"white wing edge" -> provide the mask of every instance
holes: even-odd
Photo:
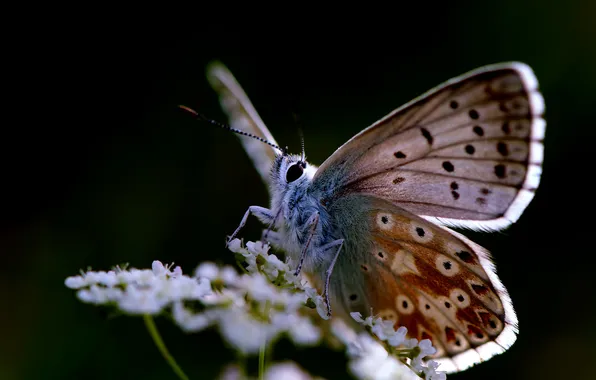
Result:
[[[480,363],[488,360],[494,356],[503,353],[513,345],[516,340],[518,331],[518,320],[512,305],[511,299],[506,289],[496,274],[496,269],[490,254],[487,250],[458,233],[446,227],[441,227],[445,230],[463,241],[472,248],[479,258],[480,263],[487,274],[498,295],[504,306],[505,318],[504,329],[495,339],[475,348],[467,350],[451,358],[443,358],[435,360],[440,364],[438,370],[450,373],[459,372]]]

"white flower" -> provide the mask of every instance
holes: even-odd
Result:
[[[351,312],[350,314],[353,319],[364,326],[367,326],[372,327],[373,325],[373,320],[374,320],[373,316],[370,316],[365,319],[363,319],[361,313],[357,312]]]
[[[141,270],[133,268],[129,270],[118,269],[110,271],[89,271],[79,276],[70,277],[65,280],[65,285],[71,288],[78,289],[77,296],[83,302],[95,304],[114,304],[122,311],[131,314],[158,314],[173,302],[180,300],[198,300],[212,293],[210,282],[207,278],[199,279],[193,278],[183,275],[180,266],[171,271],[169,266],[164,266],[160,261],[153,261],[151,270],[147,269]]]
[[[119,301],[123,297],[123,293],[120,289],[114,288],[106,288],[95,285],[91,285],[88,289],[82,289],[77,292],[77,296],[81,301],[94,304],[105,304]]]
[[[204,262],[197,267],[194,275],[195,277],[204,278],[211,280],[211,281],[216,279],[219,275],[220,271],[216,264],[215,264],[211,262]]]
[[[287,272],[290,270],[287,264],[278,259],[276,255],[267,255],[265,265],[263,266],[263,270],[268,277],[270,281],[276,280],[278,276],[280,271]]]
[[[432,341],[428,339],[424,339],[419,342],[418,346],[421,350],[420,357],[424,357],[432,355],[434,355],[437,351],[432,345]]]
[[[432,345],[431,341],[427,339],[420,341],[414,338],[406,339],[407,329],[403,326],[394,331],[393,321],[370,317],[363,319],[360,313],[350,313],[352,318],[360,324],[371,328],[371,332],[377,336],[381,341],[385,341],[388,345],[400,350],[398,347],[404,347],[402,353],[408,354],[409,360],[409,364],[413,370],[419,373],[423,373],[427,379],[431,378],[444,380],[446,376],[444,372],[439,372],[435,371],[438,365],[435,361],[431,361],[424,363],[423,358],[435,354],[436,350]],[[380,345],[376,348],[371,342],[364,340],[361,335],[357,341],[352,341],[351,345],[348,345],[348,355],[359,359],[353,362],[353,372],[358,376],[364,373],[366,378],[386,378],[384,377],[374,376],[366,371],[376,366],[383,369],[377,371],[385,373],[401,372],[399,365],[404,366],[401,362],[397,361],[395,357],[388,356],[386,349]],[[415,347],[419,347],[419,351],[410,351]],[[414,352],[419,352],[415,357]],[[382,357],[388,360],[381,360]]]
[[[246,245],[247,250],[255,255],[261,255],[266,257],[268,254],[269,246],[268,244],[264,244],[260,241],[256,241],[258,242],[247,242]]]
[[[129,314],[157,314],[170,311],[174,322],[185,332],[196,332],[215,326],[227,343],[242,354],[256,354],[262,348],[283,336],[287,337],[297,345],[315,345],[321,341],[323,331],[318,325],[321,321],[305,308],[314,306],[322,319],[328,319],[328,306],[325,299],[313,288],[296,276],[290,261],[284,262],[269,252],[269,245],[258,242],[248,242],[244,248],[239,239],[233,239],[228,245],[229,249],[244,258],[247,274],[239,275],[234,268],[207,262],[200,264],[191,276],[184,275],[181,268],[153,261],[150,269],[116,269],[109,271],[89,271],[65,279],[65,286],[77,290],[77,297],[85,303],[109,305]],[[414,378],[415,374],[407,365],[429,379],[444,380],[446,374],[436,371],[438,364],[432,361],[424,364],[423,359],[436,351],[429,340],[406,339],[407,330],[403,327],[394,330],[394,322],[371,316],[364,319],[360,313],[351,313],[352,318],[370,330],[378,339],[367,333],[359,334],[339,319],[332,321],[331,332],[346,346],[350,371],[359,378],[374,379]],[[271,365],[265,375],[265,379],[310,379],[311,377],[294,364]],[[403,363],[386,351],[388,346],[393,346],[407,362]]]
[[[290,270],[285,272],[284,275],[284,279],[287,284],[292,286],[298,289],[303,289],[304,287],[303,286],[300,278],[294,274],[294,271],[290,269]],[[288,264],[288,267],[290,267],[290,264]]]
[[[219,328],[222,335],[230,344],[240,351],[246,354],[253,354],[258,352],[260,347],[270,341],[277,333],[277,328],[269,323],[262,321],[258,321],[241,309],[237,308],[230,308],[222,311],[219,321]]]
[[[152,262],[152,270],[155,275],[159,275],[164,274],[166,273],[166,269],[165,267],[160,261],[156,260]]]
[[[264,380],[312,380],[312,377],[295,363],[290,361],[286,361],[284,362],[270,364],[264,374]],[[241,368],[238,364],[229,364],[223,369],[218,378],[218,380],[249,380],[256,379],[252,377],[247,377],[243,372]],[[316,379],[321,380],[323,379],[318,377]]]
[[[160,278],[154,274],[152,270],[146,269],[142,270],[131,268],[130,271],[123,271],[119,273],[117,277],[119,278],[120,283],[127,283],[134,284],[138,286],[152,286],[155,282],[160,281]]]
[[[225,266],[221,268],[215,264],[210,262],[204,262],[197,267],[194,274],[194,277],[208,279],[212,283],[217,281],[221,281],[225,285],[234,285],[238,278],[238,274],[235,269],[229,266]]]
[[[320,329],[313,324],[309,318],[294,314],[282,313],[276,313],[272,315],[271,320],[272,324],[278,327],[279,329],[288,331],[290,337],[297,345],[313,345],[319,342],[321,335]]]
[[[402,326],[397,329],[395,333],[387,339],[388,344],[395,347],[399,346],[403,344],[404,344],[406,335],[407,333],[407,329]]]
[[[283,300],[283,294],[281,290],[270,283],[263,275],[257,273],[250,275],[245,275],[240,278],[238,285],[242,288],[247,291],[248,295],[256,301],[261,302],[269,301],[273,303],[277,303]]]
[[[427,380],[446,380],[446,373],[441,371],[436,371],[436,370],[440,364],[432,360],[429,360],[427,364],[427,368],[425,368],[424,372],[426,379]]]
[[[72,289],[78,289],[84,287],[88,285],[86,279],[81,276],[73,276],[66,278],[65,283],[66,286]]]
[[[299,345],[311,345],[315,344],[319,342],[321,337],[321,333],[318,327],[314,326],[310,320],[306,318],[302,317],[297,320],[294,324],[290,326],[290,331],[289,329],[290,336],[295,343]]]
[[[415,357],[411,359],[410,365],[417,371],[426,373],[429,369],[429,363],[423,363],[423,358],[431,355],[435,354],[437,350],[433,347],[431,341],[428,339],[424,339],[417,343],[417,345],[420,350],[419,354]],[[438,367],[438,363],[431,361],[434,367],[435,363]],[[433,368],[432,372],[436,374]]]
[[[385,321],[380,318],[376,318],[374,322],[371,331],[375,334],[382,340],[387,340],[395,335],[394,322],[389,320]]]
[[[128,287],[124,296],[120,298],[118,305],[121,310],[133,314],[158,314],[164,306],[168,303],[168,299],[165,299],[159,295],[158,289],[154,288],[144,289],[140,289],[133,286]]]
[[[413,348],[417,346],[418,344],[418,340],[414,338],[410,338],[412,339],[406,339],[403,343],[402,345],[407,348]]]
[[[246,250],[242,247],[241,240],[237,238],[235,238],[227,244],[227,247],[231,252],[236,253],[244,253]]]
[[[327,320],[329,319],[328,312],[328,308],[326,303],[322,296],[318,294],[316,290],[308,287],[304,289],[308,297],[315,303],[317,312],[322,319]]]
[[[268,368],[264,376],[265,380],[276,380],[280,379],[287,380],[309,380],[313,378],[310,375],[301,369],[296,363],[290,362],[285,362],[272,365]]]
[[[226,365],[222,371],[217,379],[220,380],[248,380],[248,379],[244,374],[241,368],[238,364],[234,363],[235,364],[230,364]]]
[[[210,310],[200,313],[194,313],[183,306],[182,302],[175,302],[172,307],[172,315],[177,324],[185,331],[190,332],[198,332],[208,327],[216,322],[218,317],[218,310]]]
[[[180,266],[175,267],[173,271],[169,268],[173,267],[173,263],[169,265],[164,266],[160,261],[156,260],[152,262],[152,271],[154,275],[159,276],[177,277],[181,275],[182,275],[182,270]]]
[[[197,279],[184,276],[177,278],[177,281],[170,281],[163,283],[165,290],[169,295],[170,300],[198,300],[203,298],[203,297],[212,293],[211,283],[208,279],[204,278]]]
[[[349,369],[357,378],[364,379],[419,379],[409,368],[395,358],[389,355],[384,347],[376,341],[367,333],[360,333],[355,343],[356,349],[352,349],[351,359],[348,365]]]

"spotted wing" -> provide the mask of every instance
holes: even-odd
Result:
[[[544,106],[543,99],[537,88],[537,81],[530,67],[520,63],[507,63],[485,67],[451,80],[398,109],[352,138],[323,163],[313,179],[322,183],[333,177],[331,192],[342,194],[351,192],[368,193],[388,199],[406,210],[443,224],[483,230],[495,230],[504,228],[517,220],[532,198],[539,183],[543,153],[542,141],[545,130],[545,123],[542,117]]]
[[[497,276],[489,254],[486,250],[447,228],[438,226],[384,200],[360,195],[348,196],[331,207],[352,205],[350,213],[355,225],[362,226],[357,230],[346,230],[346,251],[341,253],[332,276],[332,288],[337,310],[344,315],[355,310],[365,316],[371,314],[395,321],[395,326],[406,326],[409,338],[430,339],[438,351],[435,357],[443,364],[439,369],[451,372],[460,371],[504,351],[515,342],[517,330],[517,319],[506,290]]]
[[[219,94],[220,102],[222,108],[228,117],[230,126],[252,134],[265,139],[272,143],[277,145],[273,137],[261,119],[243,90],[229,70],[222,64],[218,62],[212,62],[207,69],[207,77],[213,89]],[[270,174],[275,155],[281,153],[270,146],[254,139],[238,135],[246,151],[263,180],[268,186],[270,183]]]

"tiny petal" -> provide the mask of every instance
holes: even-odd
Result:
[[[294,342],[300,345],[312,345],[318,343],[321,337],[321,333],[319,329],[315,326],[312,323],[309,319],[305,318],[298,318],[291,326],[289,332],[291,337]]]
[[[242,310],[233,308],[225,310],[220,319],[219,327],[222,335],[228,342],[240,351],[244,353],[256,353],[262,345],[269,341],[278,331],[272,325],[263,323],[252,318]]]
[[[72,276],[65,279],[65,286],[66,286],[72,289],[78,289],[84,287],[88,285],[87,281],[81,276]]]
[[[353,357],[358,357],[362,355],[363,354],[363,350],[361,346],[356,342],[349,342],[347,346],[347,352],[348,356]]]
[[[329,319],[328,310],[328,308],[326,302],[324,301],[322,296],[317,295],[313,300],[316,306],[316,308],[317,312],[322,319],[327,320]]]
[[[121,310],[131,314],[152,314],[150,315],[158,314],[167,303],[167,300],[160,299],[156,297],[155,290],[152,289],[148,290],[138,290],[133,287],[127,289],[126,296],[121,299],[119,303],[119,307]]]
[[[242,276],[240,282],[240,286],[246,290],[250,296],[250,297],[259,302],[269,301],[273,302],[277,302],[280,298],[278,289],[269,282],[263,275],[259,273],[254,273],[256,274]]]
[[[77,292],[77,297],[82,301],[88,303],[101,303],[95,293],[88,289],[82,289]]]
[[[361,333],[356,342],[361,348],[356,356],[352,355],[348,366],[353,374],[358,378],[365,379],[418,379],[417,375],[413,373],[410,369],[400,362],[394,357],[389,355],[383,346],[366,333]],[[351,348],[348,352],[355,351]]]
[[[388,344],[395,347],[402,345],[404,343],[407,332],[406,328],[402,326],[403,327],[399,327],[397,331],[387,340]]]
[[[419,346],[421,350],[420,357],[424,357],[432,355],[436,353],[438,351],[432,346],[432,342],[428,339],[424,339],[419,342],[418,346]]]
[[[227,266],[223,268],[222,269],[220,275],[221,279],[223,280],[226,285],[231,285],[235,284],[237,279],[238,279],[238,273],[231,267]]]
[[[205,278],[199,278],[199,283],[196,289],[196,295],[197,297],[201,297],[212,293],[212,289],[211,284],[209,280]]]
[[[289,269],[287,264],[283,262],[276,256],[272,254],[267,257],[267,263],[273,267],[278,270],[285,271]]]
[[[288,284],[293,286],[298,289],[302,289],[303,287],[301,281],[299,277],[295,275],[293,271],[289,269],[291,267],[288,267],[289,270],[284,273],[284,279]]]
[[[101,274],[98,279],[98,284],[104,285],[108,287],[112,287],[118,284],[118,279],[116,274],[113,270],[108,272],[100,272]]]
[[[129,282],[134,282],[140,286],[149,286],[155,282],[156,278],[152,270],[140,270],[133,268],[130,271],[131,277],[130,275]]]
[[[182,270],[180,266],[176,266],[172,272],[171,271],[171,276],[174,277],[178,277],[182,276]]]
[[[187,332],[197,332],[202,330],[206,328],[212,324],[215,319],[213,314],[203,313],[193,313],[186,309],[181,302],[176,302],[172,308],[172,313],[173,317],[176,322],[181,328]]]
[[[235,253],[244,253],[246,249],[242,248],[240,239],[236,238],[229,242],[227,247],[228,247],[229,250]]]
[[[195,272],[195,277],[199,277],[199,278],[203,277],[209,279],[209,280],[213,280],[217,278],[219,274],[219,270],[216,264],[210,262],[207,262],[200,264],[197,268]]]
[[[166,273],[166,269],[162,263],[160,261],[156,260],[152,262],[152,270],[154,274],[158,276]]]
[[[430,360],[425,364],[427,364],[427,368],[423,368],[423,373],[424,373],[427,380],[446,380],[446,373],[442,371],[436,371],[436,370],[439,366],[440,365],[436,361]]]
[[[238,364],[228,364],[221,372],[217,380],[245,380],[246,378],[241,368]]]
[[[318,295],[317,291],[313,288],[307,287],[305,291],[309,298],[315,303],[317,312],[322,319],[327,320],[329,319],[328,308],[326,303],[322,296]]]
[[[247,242],[245,247],[249,250],[248,251],[256,255],[261,255],[266,256],[269,249],[269,245],[263,245],[263,243],[259,241],[255,242]]]
[[[302,370],[298,365],[292,362],[284,362],[286,363],[275,364],[269,367],[265,374],[265,380],[276,380],[280,379],[289,380],[309,380],[313,378],[310,375]]]

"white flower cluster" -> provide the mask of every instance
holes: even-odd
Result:
[[[77,297],[83,302],[114,307],[127,314],[138,315],[156,315],[169,312],[177,325],[187,332],[197,332],[212,326],[217,327],[225,340],[241,353],[253,354],[282,336],[288,337],[297,345],[314,345],[321,341],[320,319],[312,317],[308,310],[315,308],[322,319],[328,319],[326,302],[316,290],[303,285],[295,275],[291,263],[282,261],[268,253],[270,247],[259,242],[248,242],[244,247],[237,238],[227,246],[235,254],[244,273],[240,274],[234,268],[207,262],[198,266],[192,276],[183,274],[180,267],[166,266],[155,260],[151,269],[125,269],[117,267],[110,271],[88,271],[66,279],[65,286],[77,290]],[[352,313],[353,318],[377,336],[379,341],[366,332],[356,332],[339,319],[332,321],[331,332],[346,346],[350,371],[359,379],[406,379],[423,377],[427,379],[442,380],[446,378],[445,373],[436,371],[438,364],[432,360],[424,363],[423,358],[436,352],[429,340],[406,339],[406,328],[393,329],[393,322],[371,317],[364,318],[358,313]],[[265,378],[279,378],[280,373],[293,374],[287,378],[310,379],[310,375],[287,364],[282,366],[270,366]]]
[[[83,302],[96,304],[113,305],[122,311],[129,314],[157,314],[173,302],[183,300],[198,300],[212,293],[211,286],[208,280],[192,278],[182,274],[181,268],[177,267],[172,270],[158,261],[154,261],[151,269],[140,270],[133,268],[128,270],[117,267],[110,271],[91,271],[85,272],[78,276],[68,277],[65,281],[65,285],[72,289],[78,289],[77,296]]]
[[[281,379],[286,380],[324,380],[319,377],[313,377],[295,363],[290,361],[284,361],[286,362],[273,363],[268,367],[264,374],[263,378],[266,380],[277,380]],[[222,372],[218,380],[256,380],[256,378],[246,376],[237,365],[228,365]]]
[[[405,363],[397,359],[402,359],[415,373],[428,380],[446,380],[446,372],[436,371],[439,364],[432,360],[423,363],[423,358],[435,354],[436,350],[429,339],[419,341],[414,338],[406,339],[407,330],[404,326],[394,330],[394,322],[371,316],[363,319],[361,313],[350,313],[354,320],[370,329],[386,346],[373,339],[369,334],[363,333],[359,334],[357,339],[348,344],[348,355],[351,359],[350,368],[355,375],[361,378],[388,379],[403,378],[409,378],[413,373],[408,370],[409,374],[404,374]]]
[[[159,314],[164,311],[170,311],[175,322],[186,332],[196,332],[211,326],[217,326],[225,340],[243,353],[257,353],[260,347],[285,334],[298,345],[312,345],[318,343],[321,337],[320,330],[303,311],[310,296],[321,311],[322,298],[313,290],[302,286],[287,264],[282,262],[277,257],[268,254],[269,246],[258,243],[247,243],[246,248],[242,247],[238,239],[230,242],[230,250],[243,256],[248,266],[245,274],[240,275],[230,266],[221,267],[209,262],[200,265],[192,277],[183,274],[179,266],[173,270],[154,260],[151,270],[125,269],[117,268],[107,272],[90,271],[66,279],[65,286],[78,290],[77,295],[82,302],[115,306],[127,314]]]

